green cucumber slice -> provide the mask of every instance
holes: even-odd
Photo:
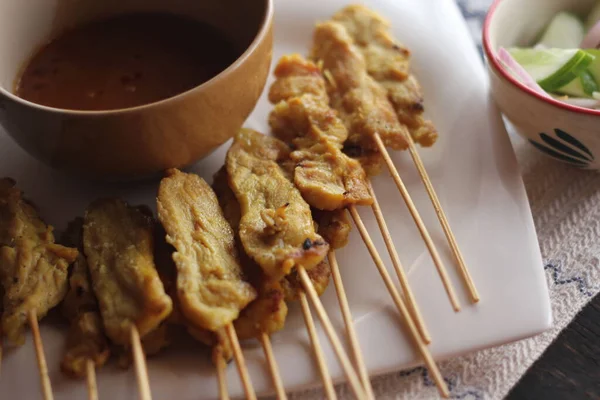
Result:
[[[583,90],[590,98],[593,93],[598,91],[599,89],[598,83],[596,81],[593,76],[589,71],[590,70],[585,70],[580,73],[579,77],[579,81],[581,82]]]
[[[551,93],[555,92],[579,76],[582,71],[586,70],[591,63],[595,60],[595,56],[585,51],[578,49],[547,49],[513,48],[508,50],[513,57],[533,78],[544,90]]]
[[[587,70],[582,72],[578,78],[573,80],[566,85],[558,89],[556,93],[567,95],[572,97],[585,98],[593,98],[593,93],[598,91],[598,84],[591,73]]]
[[[587,69],[592,75],[597,83],[600,83],[600,50],[598,49],[588,49],[590,50],[585,50],[587,53],[595,57],[594,61],[589,65]]]

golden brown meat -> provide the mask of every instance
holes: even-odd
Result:
[[[311,206],[324,210],[333,210],[343,208],[349,205],[372,205],[372,199],[368,191],[367,177],[359,162],[350,158],[342,152],[342,146],[348,135],[343,123],[329,106],[324,80],[315,64],[297,55],[282,57],[276,69],[277,79],[272,89],[283,87],[295,87],[298,77],[311,76],[312,81],[319,80],[320,92],[314,94],[310,91],[302,92],[303,88],[299,86],[295,91],[271,90],[271,100],[277,102],[269,118],[270,125],[275,135],[286,142],[295,149],[290,156],[295,165],[294,174],[294,182],[304,198]]]
[[[239,235],[245,251],[262,269],[269,279],[279,280],[288,275],[295,265],[302,265],[308,270],[319,264],[326,256],[329,246],[314,229],[310,208],[297,189],[288,179],[278,163],[289,157],[289,149],[283,142],[251,130],[243,129],[236,136],[233,144],[227,153],[226,164],[230,185],[240,205],[242,217],[240,223]]]
[[[84,378],[86,375],[86,364],[88,360],[93,361],[96,367],[102,367],[109,359],[110,351],[107,340],[104,334],[102,321],[99,313],[95,312],[84,312],[72,320],[67,337],[66,347],[66,351],[61,362],[61,370],[66,374],[75,378]]]
[[[394,42],[388,32],[391,23],[363,5],[350,5],[337,12],[331,19],[342,24],[363,53],[366,61],[369,74],[379,81],[388,79],[402,81],[409,77],[410,51],[400,44]]]
[[[107,336],[116,344],[129,346],[132,325],[136,326],[142,338],[157,328],[169,316],[173,303],[167,294],[157,272],[154,260],[153,220],[144,212],[138,208],[128,206],[124,201],[117,199],[106,199],[93,202],[86,211],[84,227],[84,250],[87,257],[93,288],[96,295]]]
[[[343,150],[344,153],[350,157],[357,160],[361,165],[368,176],[375,176],[382,172],[383,164],[383,160],[381,155],[378,150],[363,148],[359,144],[345,143]]]
[[[329,264],[327,259],[324,259],[318,266],[306,272],[308,275],[318,295],[321,296],[327,288],[329,284],[331,272]],[[296,270],[294,270],[282,281],[282,285],[285,296],[285,300],[289,302],[299,300],[299,292],[303,291],[303,286]]]
[[[384,87],[401,123],[407,126],[414,141],[426,147],[433,145],[437,139],[438,133],[431,121],[425,120],[422,115],[424,110],[422,90],[415,77],[409,73],[410,52],[400,44],[396,42],[390,33],[390,23],[375,12],[361,5],[351,5],[334,14],[333,19],[343,25],[365,57],[368,73]]]
[[[225,332],[221,330],[215,333],[195,326],[184,317],[181,311],[177,294],[177,269],[173,259],[173,255],[175,248],[166,242],[166,232],[161,224],[157,222],[155,233],[155,257],[158,273],[167,293],[171,298],[173,302],[173,310],[169,316],[156,331],[145,337],[142,343],[144,350],[147,354],[153,354],[157,353],[164,348],[170,345],[173,333],[178,331],[184,329],[195,339],[205,345],[211,347],[215,346],[219,341],[224,341]],[[227,342],[224,352],[228,359],[232,357],[232,353]]]
[[[24,343],[24,332],[29,314],[35,310],[38,319],[42,318],[65,297],[68,287],[67,277],[69,264],[74,261],[78,253],[76,249],[62,246],[55,243],[53,228],[42,221],[34,207],[22,198],[22,194],[12,179],[0,179],[0,278],[4,292],[3,299],[2,332],[11,345],[20,345]]]
[[[70,327],[67,339],[66,350],[61,363],[61,370],[66,374],[73,377],[82,378],[86,376],[86,360],[92,360],[97,368],[103,366],[107,361],[110,354],[109,344],[105,335],[96,299],[93,291],[89,274],[87,261],[83,253],[83,218],[77,218],[69,224],[62,240],[65,245],[78,248],[79,253],[71,268],[69,279],[69,289],[62,304],[62,312],[70,320]]]
[[[332,211],[322,211],[313,209],[313,217],[318,227],[318,232],[330,245],[330,249],[339,249],[344,247],[347,245],[352,226],[347,211],[344,209]]]
[[[161,181],[158,197],[158,216],[167,233],[166,239],[176,250],[173,256],[177,269],[177,293],[182,312],[186,319],[195,326],[212,331],[220,330],[237,318],[241,310],[256,297],[256,293],[250,284],[244,281],[235,242],[233,230],[224,217],[216,197],[209,185],[197,175],[183,173],[177,170],[168,170],[168,176]]]
[[[340,114],[349,132],[348,143],[353,144],[359,144],[366,149],[378,149],[372,137],[378,133],[385,145],[396,150],[402,150],[407,148],[406,139],[408,132],[405,126],[401,125],[396,117],[395,112],[387,97],[387,93],[367,72],[364,57],[342,24],[332,21],[317,24],[314,38],[312,52],[312,58],[322,62],[325,75],[328,79],[328,89],[332,105]]]
[[[288,309],[284,299],[283,289],[277,280],[268,280],[259,266],[241,250],[240,259],[243,270],[258,293],[257,298],[246,307],[240,314],[239,318],[233,323],[240,340],[258,336],[262,333],[271,334],[283,328]],[[239,204],[233,192],[229,186],[226,168],[221,168],[214,177],[213,187],[225,216],[236,234],[236,240],[242,250],[241,242],[238,235],[241,212]]]

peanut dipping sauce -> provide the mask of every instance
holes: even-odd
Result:
[[[120,16],[92,22],[65,32],[41,48],[30,60],[15,83],[15,94],[28,101],[51,107],[76,110],[107,110],[133,107],[163,100],[191,89],[210,79],[231,65],[241,53],[222,33],[207,25],[189,18],[166,14],[141,13]]]

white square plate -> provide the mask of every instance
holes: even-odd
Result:
[[[421,150],[425,162],[481,295],[481,303],[471,306],[455,271],[453,261],[432,208],[407,153],[396,153],[393,157],[449,269],[463,307],[461,312],[453,313],[431,260],[398,192],[387,172],[376,178],[374,184],[403,263],[410,270],[409,279],[433,339],[431,350],[437,360],[516,340],[540,333],[551,325],[551,312],[538,244],[527,198],[512,149],[498,113],[490,99],[483,66],[463,20],[454,2],[450,0],[377,0],[367,3],[392,21],[394,34],[413,51],[413,69],[423,85],[428,116],[435,122],[441,134],[438,144],[433,149]],[[363,352],[370,372],[376,374],[402,369],[420,363],[401,328],[399,317],[366,249],[355,230],[349,245],[338,256]],[[48,169],[23,152],[2,132],[0,136],[0,174],[14,177],[32,200],[38,204],[44,217],[59,229],[64,228],[68,220],[82,214],[87,204],[97,197],[111,195],[121,196],[133,203],[154,204],[157,182],[135,185],[102,185],[74,180]],[[217,397],[216,377],[206,353],[200,346],[184,341],[149,361],[152,390],[156,399],[201,399]],[[292,52],[308,53],[315,21],[326,19],[348,2],[343,0],[277,0],[276,5],[274,63],[281,55]],[[284,383],[289,390],[319,384],[300,310],[293,305],[285,330],[272,336]],[[0,383],[2,398],[40,399],[33,346],[29,337],[26,347],[8,353],[3,361]],[[43,322],[42,332],[56,399],[85,398],[85,383],[65,380],[58,369],[64,341],[64,328]],[[99,372],[100,397],[114,400],[135,398],[136,392],[134,372],[108,367]],[[244,347],[253,382],[258,392],[269,392],[271,387],[261,348],[255,343],[247,343]],[[210,181],[213,173],[223,164],[224,147],[192,169]],[[270,107],[264,95],[246,125],[267,133],[266,120]],[[340,332],[342,325],[334,290],[331,286],[322,299]],[[369,209],[363,209],[361,213],[382,255],[387,254]],[[230,365],[227,377],[232,395],[241,395],[242,391],[235,367]],[[320,332],[333,376],[341,378],[342,374],[324,335]],[[384,257],[391,272],[390,259]]]

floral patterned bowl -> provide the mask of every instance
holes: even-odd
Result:
[[[501,47],[530,46],[555,14],[560,11],[565,10],[584,16],[593,7],[597,0],[496,0],[491,7],[484,24],[483,33],[483,46],[488,61],[487,66],[491,87],[491,93],[502,112],[514,126],[517,132],[536,148],[552,158],[582,168],[600,170],[600,111],[577,107],[543,96],[519,82],[498,63],[495,52]]]

